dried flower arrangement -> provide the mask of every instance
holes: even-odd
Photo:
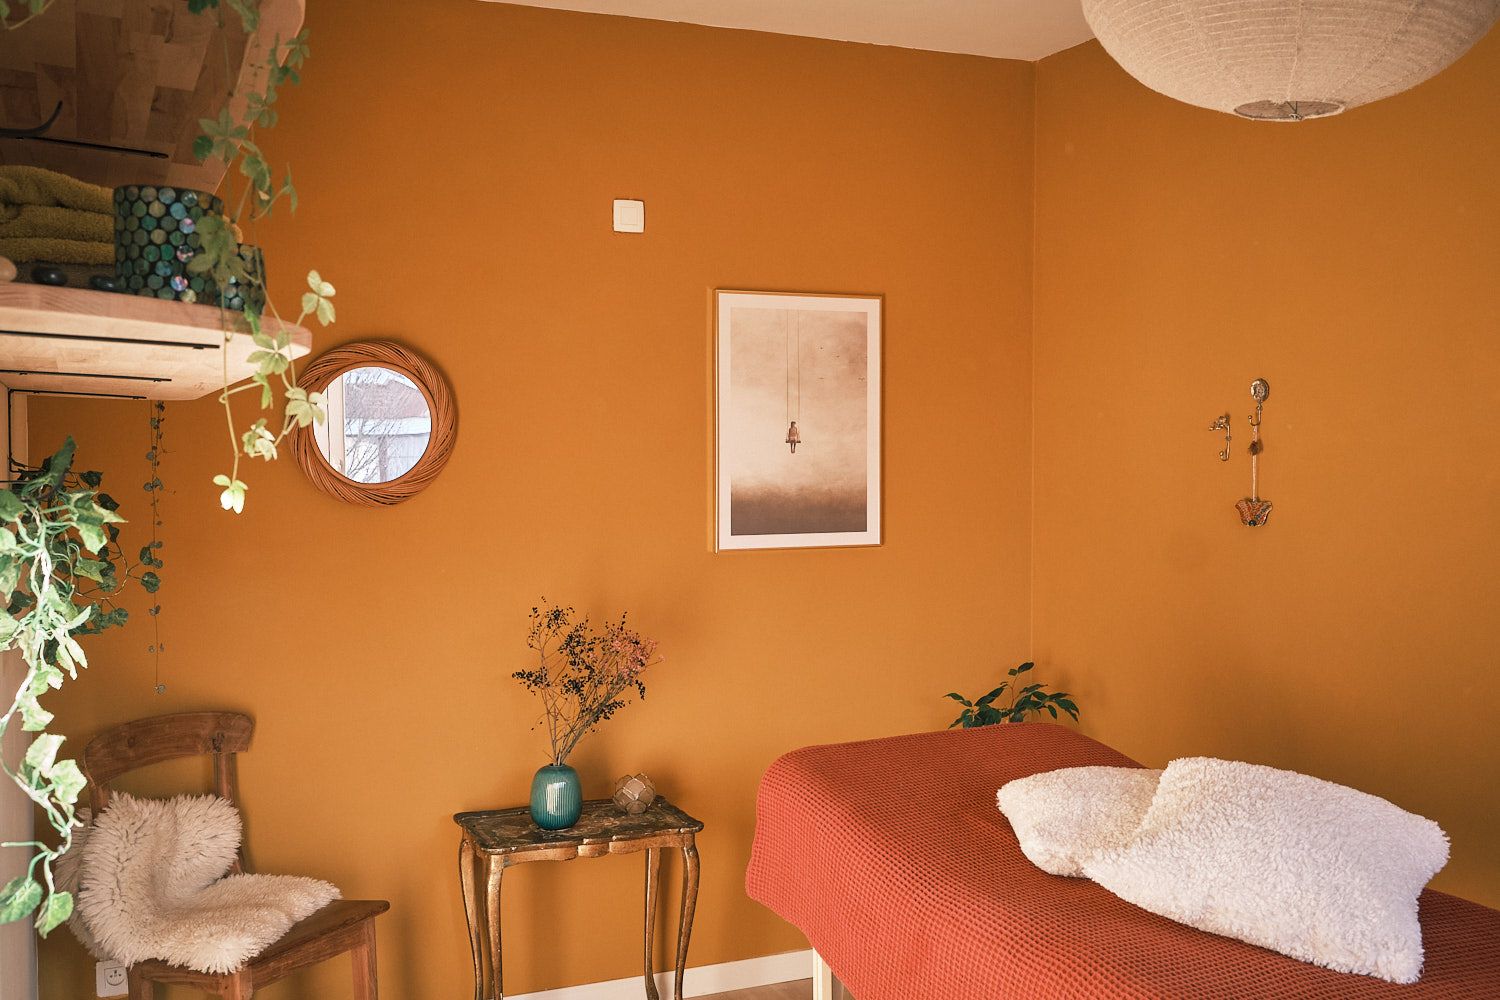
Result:
[[[537,654],[536,668],[515,671],[511,676],[542,699],[553,764],[561,767],[580,740],[626,705],[633,690],[643,700],[647,691],[641,677],[646,669],[664,658],[657,655],[657,642],[627,627],[627,614],[595,631],[586,617],[575,620],[574,608],[554,605],[532,607],[527,646]]]

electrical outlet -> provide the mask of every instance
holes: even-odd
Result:
[[[98,997],[126,996],[128,992],[126,967],[122,964],[115,962],[97,962],[96,967],[96,993]]]

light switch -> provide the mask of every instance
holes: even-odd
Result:
[[[644,201],[617,199],[613,203],[613,227],[615,232],[630,233],[640,233],[644,232],[645,221],[644,216]]]

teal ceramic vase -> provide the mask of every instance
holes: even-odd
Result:
[[[573,826],[580,818],[582,805],[581,786],[578,774],[570,765],[549,764],[539,769],[533,779],[530,798],[530,813],[534,822],[541,828],[549,830],[561,830]]]

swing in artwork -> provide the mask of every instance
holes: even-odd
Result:
[[[717,545],[718,550],[879,545],[881,540],[881,398],[880,385],[882,300],[879,296],[723,291],[716,292],[716,365]]]

